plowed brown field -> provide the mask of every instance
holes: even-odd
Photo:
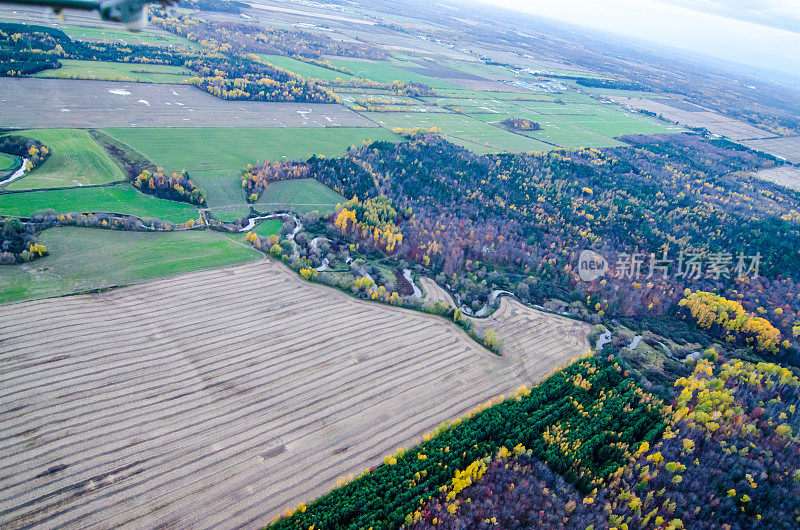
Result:
[[[0,528],[41,527],[259,527],[287,508],[312,499],[333,487],[338,477],[375,465],[398,446],[413,444],[421,433],[491,397],[534,380],[587,349],[585,327],[504,301],[491,323],[511,352],[503,359],[484,351],[447,320],[398,308],[357,301],[329,288],[307,284],[280,264],[264,261],[235,267],[181,275],[110,292],[0,306],[0,356]]]

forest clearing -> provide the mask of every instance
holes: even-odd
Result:
[[[537,377],[588,351],[587,325],[537,313],[540,323],[526,353],[501,358],[484,350],[444,318],[358,301],[330,288],[309,284],[277,262],[263,260],[241,266],[182,275],[102,293],[3,306],[2,353],[2,449],[8,471],[0,482],[4,493],[0,521],[8,529],[35,524],[66,525],[234,527],[264,525],[299,499],[310,501],[334,487],[338,478],[378,464],[397,447],[413,444],[422,433],[492,397],[532,382],[521,374],[536,366]]]

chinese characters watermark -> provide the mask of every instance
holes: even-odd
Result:
[[[613,268],[609,267],[608,262],[602,255],[590,250],[585,250],[579,255],[578,272],[582,281],[591,281],[603,277],[611,268],[614,278],[635,281],[655,278],[680,280],[721,279],[754,279],[758,277],[761,264],[761,254],[747,255],[741,252],[735,255],[726,252],[704,253],[680,251],[676,257],[669,257],[666,250],[660,255],[653,253],[622,253],[618,255]]]

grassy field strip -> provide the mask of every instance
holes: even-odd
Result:
[[[332,81],[338,78],[345,81],[353,78],[353,76],[345,73],[335,71],[330,69],[307,63],[283,55],[257,54],[260,58],[274,65],[292,72],[305,78],[319,79],[323,81]]]
[[[153,83],[174,83],[179,84],[186,83],[194,74],[185,68],[178,66],[134,63],[122,63],[106,61],[92,61],[61,59],[62,67],[58,69],[45,70],[37,73],[33,77],[63,79],[78,78],[116,81],[118,80]]]
[[[117,231],[71,227],[50,228],[39,235],[40,241],[48,247],[51,254],[25,266],[0,266],[0,303],[36,298],[41,298],[118,285],[126,285],[144,280],[208,268],[233,265],[260,258],[261,254],[253,249],[234,243],[217,233],[204,230],[163,233]],[[64,307],[70,307],[70,298],[62,300]]]
[[[199,45],[182,37],[164,32],[145,31],[136,33],[105,28],[68,25],[61,28],[65,33],[74,39],[98,40],[119,41],[131,43],[172,44],[183,45],[189,47],[200,47]]]
[[[358,302],[330,289],[305,284],[277,263],[260,263],[170,278],[102,294],[3,306],[2,359],[10,363],[0,376],[5,411],[0,422],[8,436],[1,443],[11,471],[0,482],[7,508],[0,522],[14,527],[25,512],[48,525],[124,524],[152,526],[162,522],[209,527],[264,524],[287,506],[329,490],[338,475],[359,471],[427,429],[490,396],[519,386],[519,363],[490,356],[444,320],[389,307]],[[114,481],[103,480],[77,497],[58,489],[113,470],[120,469]],[[70,467],[37,480],[34,476],[61,462]],[[560,348],[565,359],[585,352],[585,344],[580,348]],[[50,328],[34,315],[47,312]],[[20,436],[22,429],[38,429]]]
[[[127,179],[120,167],[116,165],[106,152],[84,130],[54,129],[52,130],[20,131],[13,134],[39,140],[51,150],[51,154],[43,164],[32,172],[8,185],[7,190],[21,190],[103,184]]]
[[[351,60],[339,58],[335,58],[330,61],[337,66],[343,66],[349,69],[357,77],[364,78],[383,83],[391,83],[395,81],[400,81],[422,83],[437,89],[457,89],[461,87],[448,81],[424,75],[413,71],[407,70],[393,64],[389,61],[371,61]]]
[[[24,217],[29,217],[33,212],[51,209],[58,213],[110,212],[133,215],[145,218],[152,218],[179,223],[200,217],[196,207],[187,203],[162,199],[142,193],[128,183],[111,186],[61,189],[9,194],[0,194],[0,214]]]
[[[19,167],[20,159],[16,156],[4,153],[0,153],[0,172],[11,172]]]

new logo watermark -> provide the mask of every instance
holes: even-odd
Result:
[[[589,282],[604,276],[608,270],[608,261],[601,255],[596,252],[587,249],[582,251],[579,257],[578,266],[579,276],[581,280]]]
[[[581,280],[589,282],[605,276],[611,271],[611,277],[619,279],[628,279],[633,281],[652,278],[694,280],[705,279],[754,279],[759,277],[762,254],[748,255],[739,252],[735,257],[732,253],[720,252],[707,254],[681,251],[674,257],[670,257],[666,249],[660,257],[653,253],[618,253],[613,269],[609,267],[608,259],[596,252],[588,249],[581,252],[578,259],[578,273]]]

